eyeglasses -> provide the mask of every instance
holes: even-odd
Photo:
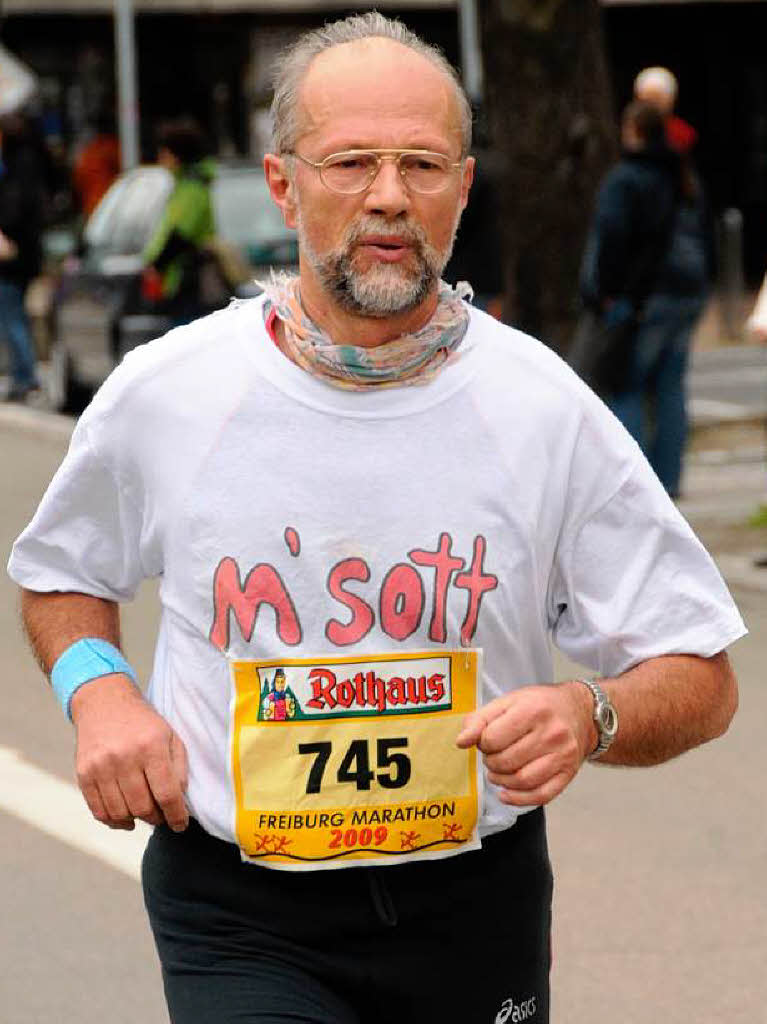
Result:
[[[421,194],[433,194],[441,192],[448,186],[452,171],[462,165],[463,161],[451,162],[445,155],[425,150],[398,150],[378,149],[374,150],[352,150],[331,154],[318,163],[291,151],[286,151],[285,155],[293,155],[306,164],[319,170],[320,179],[329,190],[341,194],[358,194],[369,188],[376,178],[385,159],[396,162],[400,176],[408,189]]]

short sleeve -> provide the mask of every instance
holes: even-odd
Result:
[[[69,451],[50,484],[31,522],[14,544],[8,566],[9,575],[24,588],[40,592],[75,591],[118,601],[131,599],[143,577],[157,574],[143,564],[141,547],[142,519],[139,506],[126,485],[120,485],[105,459],[96,452],[82,420],[73,436]]]
[[[743,621],[714,562],[669,498],[642,458],[614,494],[580,524],[573,537],[565,541],[557,557],[550,606],[556,610],[551,634],[557,646],[573,659],[607,676],[616,675],[646,659],[671,654],[691,654],[712,657],[746,632]]]

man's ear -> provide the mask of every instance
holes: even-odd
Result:
[[[475,157],[468,157],[465,161],[464,167],[462,171],[461,190],[461,210],[464,210],[467,204],[470,190],[473,181],[475,168]]]
[[[296,220],[295,185],[287,169],[286,158],[271,154],[265,154],[263,163],[266,182],[273,200],[277,206],[281,209],[286,226],[293,229],[297,227]]]

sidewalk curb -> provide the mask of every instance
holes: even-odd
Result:
[[[687,445],[686,458],[705,450],[742,447],[745,438],[750,447],[755,446],[753,442],[763,442],[762,447],[767,449],[767,417],[761,415],[741,416],[726,418],[722,417],[716,418],[701,417],[690,421]]]
[[[0,408],[0,427],[6,427],[10,429],[23,430],[27,433],[50,440],[69,441],[76,423],[75,418],[40,409],[31,408],[23,405],[3,404]]]

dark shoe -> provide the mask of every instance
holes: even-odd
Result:
[[[24,403],[30,395],[40,391],[40,385],[36,383],[27,387],[15,385],[12,385],[5,397],[5,401]]]
[[[767,554],[756,557],[753,561],[754,568],[767,568]]]

